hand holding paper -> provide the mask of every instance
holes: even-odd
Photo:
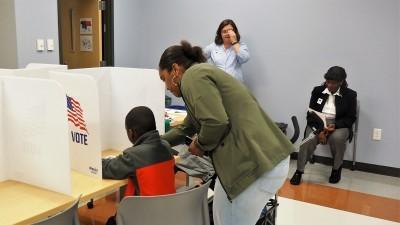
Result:
[[[313,119],[317,120],[321,120],[320,121],[316,121],[316,122],[321,123],[322,127],[321,127],[322,129],[327,128],[328,128],[326,120],[326,116],[322,113],[317,111],[310,108],[309,107],[308,112],[315,115]]]

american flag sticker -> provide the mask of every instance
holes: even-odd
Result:
[[[79,101],[67,95],[67,115],[68,121],[72,123],[75,127],[83,131],[84,131],[88,134],[89,134],[87,129],[85,119],[84,121],[83,111],[80,105]]]

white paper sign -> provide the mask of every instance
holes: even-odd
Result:
[[[92,30],[93,26],[92,18],[80,18],[80,34],[92,34],[93,28]]]
[[[89,52],[93,51],[93,39],[91,35],[81,35],[80,38],[80,51],[84,51]]]

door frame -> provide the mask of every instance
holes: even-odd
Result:
[[[113,16],[114,10],[113,8],[114,4],[114,0],[103,0],[105,5],[105,10],[102,10],[102,30],[102,62],[103,60],[102,66],[114,66],[114,14]]]

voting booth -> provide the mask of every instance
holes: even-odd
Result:
[[[56,72],[67,71],[67,66],[63,65],[30,63],[24,69],[4,70],[0,70],[0,75],[10,73],[15,77],[26,78],[35,78],[55,81],[61,85],[65,92],[63,102],[67,112],[67,116],[65,119],[68,123],[68,130],[69,149],[71,154],[70,161],[72,169],[90,176],[94,176],[98,178],[102,178],[101,163],[101,153],[100,142],[98,97],[92,94],[97,92],[97,85],[95,81],[91,76],[85,75],[72,76],[69,74],[51,74],[50,71]]]
[[[128,140],[125,128],[125,115],[133,108],[139,106],[148,106],[153,112],[155,117],[157,129],[161,134],[164,132],[165,96],[165,88],[164,84],[160,79],[157,70],[149,69],[126,68],[112,67],[103,67],[99,68],[77,69],[64,71],[72,76],[91,76],[96,82],[97,86],[97,90],[90,93],[94,101],[98,97],[100,128],[101,150],[113,149],[116,150],[123,150],[132,145]],[[62,72],[50,72],[51,75],[62,74]]]
[[[160,132],[164,132],[164,104],[165,88],[163,82],[159,78],[158,71],[149,69],[119,68],[110,67],[68,70],[63,65],[29,64],[25,69],[0,69],[0,78],[2,82],[0,96],[2,107],[0,111],[1,124],[0,135],[0,180],[12,179],[67,194],[71,192],[70,175],[71,169],[101,179],[102,175],[101,166],[101,150],[123,150],[133,145],[128,140],[125,128],[125,116],[134,107],[143,105],[151,108],[155,116],[157,128]],[[60,124],[56,129],[50,129],[52,125]],[[50,117],[52,110],[59,112]],[[16,158],[19,163],[13,163]],[[11,84],[18,88],[13,89]],[[48,139],[48,143],[42,139]]]

